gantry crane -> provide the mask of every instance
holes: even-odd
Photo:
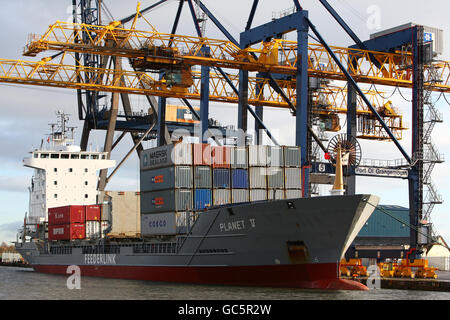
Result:
[[[412,43],[411,50],[404,52],[390,50],[399,44],[386,49],[370,50],[375,44],[360,41],[334,12],[330,12],[358,45],[353,48],[329,47],[298,2],[294,0],[296,13],[252,30],[254,34],[249,33],[258,1],[254,1],[247,25],[239,43],[232,37],[201,1],[195,1],[201,9],[225,35],[229,40],[206,39],[198,26],[198,20],[189,0],[190,8],[199,37],[177,35],[175,31],[170,34],[164,34],[154,31],[139,31],[134,28],[123,28],[123,22],[114,22],[107,26],[56,22],[44,36],[33,38],[24,51],[25,55],[35,55],[44,50],[56,50],[64,52],[61,62],[68,52],[116,57],[114,69],[88,67],[79,65],[75,67],[61,63],[51,63],[47,58],[37,62],[0,60],[1,73],[0,81],[112,92],[116,95],[123,93],[153,95],[163,98],[200,99],[201,109],[208,111],[204,101],[238,102],[241,127],[247,129],[243,111],[248,105],[263,106],[288,107],[297,117],[297,144],[302,145],[302,165],[305,170],[304,194],[308,196],[308,156],[306,150],[308,142],[308,134],[307,87],[308,77],[345,81],[349,82],[347,99],[352,108],[347,108],[349,134],[355,134],[354,127],[357,119],[356,98],[357,92],[372,115],[366,115],[379,126],[396,145],[411,167],[410,185],[412,206],[411,224],[417,226],[417,218],[420,214],[421,200],[420,182],[423,172],[420,156],[421,130],[414,130],[413,157],[409,156],[398,142],[392,130],[404,128],[401,124],[387,124],[385,119],[394,119],[397,115],[388,103],[377,110],[359,87],[358,83],[393,86],[413,89],[413,95],[420,98],[425,86],[431,91],[445,93],[450,91],[449,62],[423,64],[420,59],[421,42],[419,26],[408,30],[412,37],[404,37],[404,43]],[[414,129],[423,125],[420,106],[423,100],[414,98]],[[197,77],[191,68],[197,65],[202,67],[202,79],[200,89],[194,90]],[[134,71],[122,70],[118,57],[127,57],[130,61]],[[279,39],[280,35],[297,29],[298,41]],[[308,30],[312,31],[318,39],[319,44],[307,44]],[[225,73],[222,68],[239,70],[239,76]],[[287,76],[284,82],[274,80],[273,73]],[[181,0],[173,30],[175,30],[184,1]],[[261,78],[248,77],[248,71],[261,73]],[[227,85],[208,86],[214,79]],[[207,95],[202,94],[206,77],[208,84]],[[434,76],[433,83],[426,82],[432,72]],[[219,73],[211,73],[209,68],[215,68]],[[165,76],[159,77],[152,75],[163,72]],[[320,0],[322,4],[329,8],[326,1]],[[162,121],[163,117],[160,113],[157,120]],[[224,88],[233,89],[231,94]],[[158,138],[162,136],[160,126]],[[154,7],[166,1],[159,1]]]

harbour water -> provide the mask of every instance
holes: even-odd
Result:
[[[450,300],[450,292],[417,291],[377,289],[364,292],[348,291],[323,291],[277,288],[243,287],[213,286],[161,283],[132,280],[109,279],[80,276],[80,289],[69,289],[67,283],[70,275],[53,275],[34,272],[32,268],[0,267],[0,300]]]

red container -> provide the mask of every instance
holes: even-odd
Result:
[[[212,164],[213,168],[228,168],[230,167],[231,159],[231,150],[229,147],[219,146],[213,146],[212,149]]]
[[[87,221],[100,221],[101,219],[101,207],[98,205],[89,205],[85,206],[85,212],[86,214],[85,219]]]
[[[85,223],[85,206],[79,205],[70,205],[72,206],[67,206],[51,208],[48,209],[48,222],[49,226],[52,225],[62,225],[76,223]]]
[[[48,225],[48,237],[50,241],[55,240],[67,240],[84,239],[86,234],[85,224],[79,223],[73,223],[75,224],[53,225]]]
[[[208,144],[194,144],[193,147],[193,164],[196,165],[211,165],[211,146]]]

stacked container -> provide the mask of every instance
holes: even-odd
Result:
[[[250,202],[267,200],[267,154],[268,146],[260,145],[248,145],[249,173],[249,182]]]
[[[85,208],[86,234],[86,238],[91,239],[96,239],[101,237],[101,209],[100,205],[86,205]]]
[[[149,235],[166,234],[186,229],[188,218],[187,212],[194,210],[204,210],[206,207],[253,201],[262,201],[270,199],[285,199],[301,197],[301,160],[299,147],[262,146],[258,145],[236,147],[218,146],[211,146],[207,144],[188,144],[181,143],[174,145],[170,145],[144,150],[141,155],[141,232],[143,236]]]
[[[298,198],[302,197],[302,188],[301,155],[301,151],[300,147],[290,146],[283,146],[284,165],[285,187],[285,198],[287,199]]]
[[[239,146],[237,147],[232,147],[230,152],[231,158],[231,199],[232,203],[249,202],[249,177],[248,152],[248,148],[244,146]]]
[[[140,177],[141,193],[140,197],[141,207],[141,232],[142,236],[150,236],[164,234],[173,234],[177,233],[176,216],[193,209],[194,201],[194,192],[204,186],[206,181],[201,180],[207,170],[203,170],[204,167],[208,168],[208,160],[203,158],[203,150],[199,147],[193,148],[193,144],[180,143],[143,150],[141,154],[141,168]],[[197,175],[193,172],[197,169]]]
[[[69,240],[84,239],[86,231],[85,226],[85,206],[80,205],[80,206],[73,205],[71,206],[67,206],[51,208],[48,209],[48,238],[50,241],[57,240]]]
[[[267,146],[267,172],[268,194],[268,200],[278,200],[285,199],[285,192],[284,163],[283,146]]]
[[[194,208],[197,210],[201,210],[212,205],[212,195],[211,191],[212,185],[211,153],[211,146],[208,144],[193,144],[193,154],[194,176]]]
[[[213,146],[211,150],[212,161],[213,179],[213,186],[212,190],[213,194],[213,205],[223,205],[231,203],[231,148],[224,146]]]

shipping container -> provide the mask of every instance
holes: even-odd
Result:
[[[194,201],[195,209],[201,210],[202,209],[212,206],[212,198],[211,189],[196,189],[194,192]]]
[[[71,223],[73,224],[53,225],[49,225],[48,236],[50,241],[59,240],[69,240],[84,239],[86,230],[85,229],[85,224],[81,223]]]
[[[185,189],[178,189],[174,190],[168,190],[148,192],[141,192],[141,213],[153,213],[182,211],[191,210],[193,207],[193,195],[191,190]]]
[[[88,221],[100,221],[101,219],[101,206],[99,205],[89,205],[85,206],[85,220]]]
[[[235,147],[231,147],[231,167],[234,168],[244,168],[244,169],[248,168],[248,148],[244,146],[239,147],[239,146]]]
[[[285,199],[285,190],[283,189],[268,189],[268,199],[271,200],[280,200]]]
[[[249,185],[251,189],[254,188],[259,188],[263,189],[267,188],[267,168],[263,167],[250,167],[249,170]]]
[[[204,165],[208,166],[211,165],[211,145],[207,144],[193,144],[193,164],[196,165]]]
[[[230,174],[230,170],[228,169],[218,168],[214,168],[213,171],[213,187],[216,188],[229,188],[231,187]]]
[[[229,168],[231,164],[231,148],[226,146],[213,146],[211,150],[212,154],[212,164],[213,168]]]
[[[85,207],[81,205],[72,205],[70,206],[66,206],[50,208],[48,210],[48,225],[62,225],[74,223],[85,223]]]
[[[247,189],[232,189],[232,203],[236,203],[249,202],[249,190]]]
[[[301,172],[301,168],[285,168],[285,188],[288,189],[301,189],[302,187]]]
[[[166,107],[166,122],[193,123],[199,123],[199,121],[194,119],[195,118],[191,110],[186,106],[173,105],[167,104]],[[194,107],[194,110],[198,113],[201,109],[198,107]]]
[[[231,203],[231,190],[229,189],[213,189],[213,204],[216,205],[223,205]]]
[[[268,167],[267,170],[267,178],[268,188],[281,189],[285,188],[284,187],[284,169],[280,167]]]
[[[207,166],[198,166],[194,167],[194,188],[211,188],[212,184],[212,182],[211,167]]]
[[[267,200],[267,190],[265,189],[250,189],[250,202],[259,201]]]
[[[193,174],[191,166],[169,166],[171,167],[160,168],[152,170],[148,170],[140,172],[140,191],[151,191],[164,190],[176,188],[186,188],[188,189],[193,187]]]
[[[99,203],[102,203],[102,221],[108,221],[112,224],[109,233],[112,236],[119,236],[128,235],[132,237],[136,235],[140,232],[140,226],[141,218],[140,220],[141,204],[141,193],[130,191],[103,191],[98,194]]]
[[[232,188],[235,189],[245,189],[249,187],[248,178],[248,170],[246,169],[233,169],[232,172]]]
[[[302,190],[300,189],[286,189],[285,192],[285,198],[287,199],[291,199],[302,198]]]
[[[192,165],[193,160],[192,157],[192,144],[182,143],[177,143],[148,149],[141,152],[141,160],[140,165],[141,170],[146,170],[172,166],[175,165]]]
[[[180,227],[180,228],[187,227],[187,220],[189,213],[187,212],[177,212],[175,213],[176,219],[176,224],[177,228]]]
[[[106,221],[101,221],[101,237],[104,238],[111,230],[111,225],[110,221],[108,221],[104,220]]]
[[[283,147],[284,153],[284,166],[287,167],[301,167],[301,149],[300,147],[292,146],[285,146]]]
[[[282,167],[284,166],[283,147],[281,146],[268,146],[267,149],[267,166],[278,167]]]
[[[141,214],[141,232],[142,236],[163,235],[173,235],[177,233],[176,226],[176,212],[171,212],[169,213]]]
[[[89,239],[96,239],[100,238],[101,234],[101,222],[99,221],[86,221],[85,226],[86,224],[86,238]]]
[[[248,148],[248,160],[249,166],[266,166],[267,164],[267,146],[265,145],[249,145]]]

